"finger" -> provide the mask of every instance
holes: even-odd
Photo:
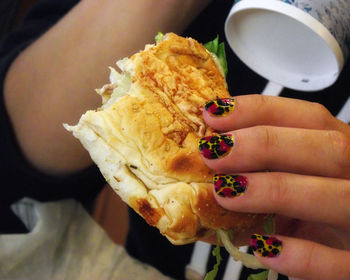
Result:
[[[207,165],[214,170],[227,174],[241,172],[261,171],[265,170],[276,171],[332,177],[346,178],[350,178],[350,138],[341,132],[335,131],[317,130],[264,126],[257,126],[238,130],[217,136],[210,136],[200,139],[199,144],[199,149]]]
[[[319,104],[295,99],[271,96],[259,95],[245,95],[227,99],[219,99],[208,102],[205,106],[203,112],[204,119],[209,126],[219,131],[227,131],[260,125],[264,125],[319,129],[335,129],[339,127],[341,122],[334,118],[328,110],[323,106]]]
[[[303,279],[341,280],[350,279],[350,252],[324,246],[314,242],[282,236],[273,237],[257,235],[252,235],[250,243],[255,255],[262,264],[282,274]]]
[[[214,177],[214,195],[219,204],[223,207],[229,210],[238,212],[261,213],[277,213],[281,215],[305,221],[323,223],[341,228],[350,232],[350,181],[346,180],[284,173],[264,173],[254,173],[239,175],[234,175],[216,174]]]

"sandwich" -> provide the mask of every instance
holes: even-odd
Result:
[[[110,67],[110,82],[96,91],[102,98],[101,107],[84,113],[76,126],[64,125],[82,144],[98,167],[108,183],[119,196],[151,226],[157,227],[162,235],[166,236],[170,242],[176,245],[187,244],[214,234],[220,231],[243,232],[253,227],[265,218],[261,215],[238,213],[228,211],[217,205],[212,192],[214,171],[209,169],[203,162],[198,149],[199,139],[216,133],[202,120],[202,109],[205,103],[214,99],[230,97],[225,78],[225,66],[221,58],[193,38],[185,38],[172,33],[158,34],[156,43],[147,45],[144,49],[128,58],[124,58],[116,63],[120,71]],[[217,41],[213,46],[217,48]]]

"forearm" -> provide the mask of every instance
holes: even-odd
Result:
[[[88,109],[98,107],[101,99],[92,91],[107,82],[108,72],[108,66],[114,65],[115,61],[139,50],[147,43],[152,42],[155,35],[158,31],[166,31],[181,32],[188,23],[205,5],[203,0],[140,0],[136,1],[124,0],[107,0],[101,1],[85,0],[80,3],[58,23],[20,55],[11,66],[6,78],[4,87],[5,103],[20,146],[28,160],[36,167],[44,172],[60,174],[77,170],[85,167],[91,163],[89,156],[77,141],[67,132],[62,128],[62,123],[75,123],[83,112]]]

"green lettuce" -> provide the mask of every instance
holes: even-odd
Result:
[[[265,217],[263,225],[265,232],[269,235],[274,234],[275,232],[275,216],[274,214],[270,214]]]
[[[219,43],[219,36],[218,36],[213,40],[204,44],[204,47],[210,52],[216,55],[224,72],[225,77],[226,77],[228,70],[228,66],[226,57],[225,46],[223,42]]]
[[[158,32],[156,36],[155,37],[155,42],[158,43],[164,39],[164,34],[162,32]]]
[[[264,271],[256,274],[250,274],[248,278],[246,279],[249,280],[265,280],[269,277],[268,276],[269,271],[267,270]]]
[[[213,249],[212,253],[216,258],[216,263],[211,271],[208,272],[205,277],[204,280],[214,280],[217,275],[222,258],[220,254],[220,238],[218,234],[217,237],[217,244],[215,248]]]

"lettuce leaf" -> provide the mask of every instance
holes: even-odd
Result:
[[[157,43],[161,42],[164,38],[164,34],[162,32],[158,32],[156,36],[155,37],[155,42]]]
[[[215,55],[218,59],[221,65],[224,72],[224,76],[226,77],[228,70],[228,66],[226,57],[225,46],[223,42],[219,43],[219,36],[218,36],[213,40],[204,44],[204,46],[207,50]]]
[[[214,280],[217,275],[222,258],[220,254],[220,238],[218,234],[217,237],[217,244],[215,248],[213,249],[212,253],[216,258],[216,263],[211,271],[208,272],[205,277],[204,280]]]
[[[209,51],[215,54],[219,53],[218,52],[219,44],[219,37],[218,35],[215,39],[204,44],[204,47]]]
[[[269,271],[267,270],[264,271],[256,274],[250,274],[248,278],[246,279],[249,280],[265,280],[269,277],[268,276]]]
[[[267,215],[264,220],[263,227],[265,231],[268,235],[274,234],[275,232],[275,215],[273,214],[269,214],[271,215]]]

